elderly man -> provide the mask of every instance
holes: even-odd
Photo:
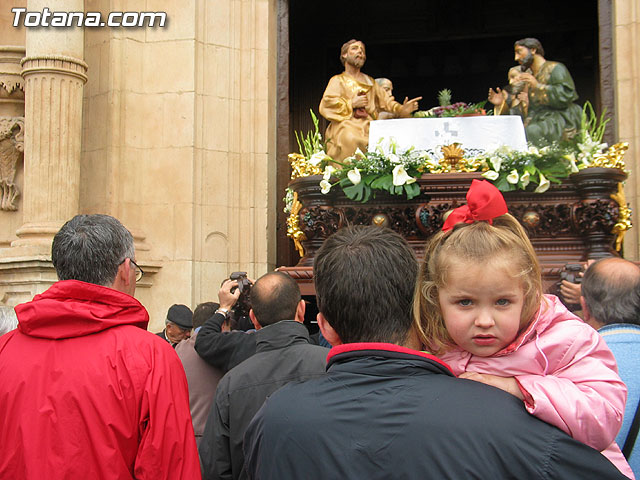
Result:
[[[285,386],[270,396],[248,427],[244,441],[245,465],[250,478],[360,479],[387,478],[429,479],[504,478],[541,479],[626,478],[600,453],[574,440],[563,432],[529,415],[515,397],[495,388],[464,379],[456,379],[447,366],[432,355],[414,349],[418,346],[412,327],[412,302],[418,268],[412,250],[404,239],[392,231],[375,226],[344,228],[327,239],[315,256],[314,275],[319,310],[318,323],[324,335],[333,346],[328,358],[327,374],[323,377]]]
[[[515,79],[515,83],[524,82],[528,85],[528,112],[524,121],[527,140],[537,146],[544,146],[556,141],[565,140],[572,137],[577,133],[581,126],[582,108],[575,103],[578,97],[573,80],[566,66],[561,63],[553,61],[547,61],[544,57],[544,50],[540,42],[534,38],[525,38],[515,42],[514,47],[516,61],[520,64],[523,72]],[[525,71],[531,69],[531,74]]]
[[[340,59],[345,68],[344,72],[331,78],[321,100],[319,111],[330,123],[326,132],[327,154],[335,160],[340,161],[354,154],[357,148],[366,152],[368,142],[370,121],[377,119],[381,111],[389,112],[400,118],[408,117],[418,109],[418,101],[423,97],[418,97],[411,100],[405,99],[403,105],[397,102],[371,77],[360,71],[366,60],[365,46],[363,42],[353,39],[345,43],[341,48]]]
[[[211,408],[217,386],[224,373],[219,369],[209,364],[195,352],[195,342],[201,326],[213,315],[219,307],[219,303],[211,302],[205,302],[198,305],[193,313],[193,321],[194,333],[189,337],[184,339],[175,346],[175,350],[183,365],[188,383],[191,415],[197,444],[201,441],[208,414]]]
[[[173,349],[164,341],[147,331],[148,312],[132,295],[143,272],[136,264],[133,239],[129,231],[115,218],[105,215],[78,215],[64,225],[52,240],[52,261],[60,280],[31,301],[15,307],[19,322],[18,329],[0,337],[0,478],[16,480],[27,479],[200,479],[200,469],[189,411],[187,385],[183,368]]]
[[[635,417],[640,415],[637,411],[640,399],[640,371],[637,364],[640,359],[640,268],[632,262],[619,258],[608,258],[595,261],[585,272],[582,283],[580,301],[585,321],[598,330],[613,353],[618,364],[620,376],[627,386],[628,394],[623,424],[616,439],[636,476],[640,475],[640,446],[634,447],[638,430],[632,427]]]
[[[325,375],[325,364],[328,348],[310,344],[308,331],[304,325],[305,304],[295,280],[283,273],[273,272],[260,277],[251,290],[251,303],[250,318],[258,332],[250,335],[256,339],[256,353],[245,361],[228,372],[219,383],[216,395],[199,449],[205,479],[246,479],[242,448],[245,429],[266,398],[272,393],[289,382],[305,380]],[[279,478],[304,478],[284,476]]]
[[[163,331],[156,334],[170,343],[174,347],[183,340],[190,337],[193,326],[192,319],[193,313],[189,307],[179,304],[174,304],[169,308],[165,322],[165,328]]]

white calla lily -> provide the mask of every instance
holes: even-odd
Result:
[[[498,156],[494,156],[490,158],[490,162],[493,167],[493,169],[497,172],[499,171],[502,163],[502,158]]]
[[[322,180],[320,183],[321,191],[322,194],[327,194],[330,190],[332,186],[331,183],[326,180]]]
[[[336,170],[333,166],[329,165],[327,166],[326,166],[324,171],[323,174],[323,179],[328,181]]]
[[[520,176],[520,180],[522,187],[522,188],[526,188],[527,186],[530,182],[530,175],[528,171],[527,171]]]
[[[327,156],[325,152],[324,151],[320,151],[315,153],[309,158],[308,163],[314,166],[318,166]]]
[[[579,169],[577,165],[575,160],[570,160],[570,169],[571,173],[575,173],[579,172]]]
[[[537,156],[541,156],[540,151],[534,146],[529,146],[528,151],[529,153]]]
[[[506,178],[507,182],[514,185],[518,183],[519,179],[519,175],[517,171],[518,170],[513,169]]]
[[[550,187],[550,183],[548,179],[547,180],[541,172],[539,175],[539,184],[537,188],[535,189],[535,193],[542,193],[546,192],[549,188]]]
[[[365,152],[364,154],[359,147],[358,147],[355,152],[354,157],[358,158],[356,157],[366,158]]]
[[[414,183],[416,180],[415,178],[410,176],[407,172],[403,165],[397,165],[393,170],[392,175],[393,173],[393,185],[396,186],[402,186],[402,185]]]
[[[395,164],[400,164],[401,162],[400,158],[395,154],[391,153],[388,156],[390,163]]]
[[[347,173],[348,180],[349,179],[353,185],[357,185],[360,183],[361,179],[361,175],[358,169],[359,168],[355,168],[351,170]]]
[[[497,179],[499,177],[499,173],[495,171],[491,170],[485,171],[487,172],[482,173],[482,176],[492,181]]]

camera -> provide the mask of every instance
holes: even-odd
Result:
[[[560,273],[560,280],[566,280],[571,283],[578,284],[582,283],[582,277],[577,274],[584,271],[582,264],[574,264],[568,263]]]
[[[240,295],[237,301],[231,310],[230,315],[235,324],[235,329],[242,330],[247,330],[253,328],[253,326],[249,318],[249,312],[251,308],[250,297],[250,292],[252,284],[247,277],[247,272],[234,272],[229,276],[230,280],[237,281],[238,286],[231,289],[232,294],[238,288],[240,292]]]

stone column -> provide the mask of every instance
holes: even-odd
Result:
[[[84,29],[76,27],[67,28],[39,27],[26,29],[26,56],[21,62],[25,96],[24,135],[24,175],[22,193],[22,225],[16,231],[17,238],[11,242],[11,247],[0,249],[0,304],[13,305],[30,300],[36,294],[44,291],[58,279],[51,263],[51,241],[63,223],[79,212],[79,191],[82,127],[83,87],[87,79],[87,66],[84,60]],[[84,0],[57,0],[55,11],[84,11]],[[27,0],[27,12],[42,12],[45,7],[51,8],[49,0]]]
[[[83,61],[84,49],[84,32],[82,28],[40,28],[28,28],[26,36],[26,56],[22,61],[22,75],[25,80],[25,132],[24,211],[24,224],[15,232],[19,238],[12,243],[12,247],[25,247],[33,253],[44,253],[49,251],[52,237],[66,220],[78,213],[82,123],[82,108],[83,86],[87,79],[87,64]],[[62,0],[56,3],[56,11],[84,11],[83,0]],[[50,3],[46,0],[30,0],[27,5],[29,11],[41,11]]]

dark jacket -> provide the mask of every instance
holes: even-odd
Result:
[[[204,323],[199,332],[195,344],[195,350],[201,357],[211,365],[221,370],[225,373],[256,353],[256,341],[255,334],[242,331],[223,332],[222,328],[225,318],[224,314],[216,313]]]
[[[244,445],[245,465],[249,478],[262,479],[304,478],[309,479],[575,479],[626,479],[601,453],[574,440],[560,430],[529,415],[517,398],[498,389],[474,381],[455,378],[446,365],[433,356],[389,344],[365,344],[344,344],[331,350],[326,377],[286,386],[271,396],[247,428]]]
[[[329,349],[310,344],[308,331],[305,326],[298,322],[285,320],[263,328],[251,335],[256,339],[257,349],[256,354],[228,372],[218,384],[214,403],[209,415],[199,450],[205,479],[231,479],[246,478],[242,468],[244,459],[242,451],[243,436],[247,425],[269,395],[289,382],[305,380],[325,375],[326,359]]]

